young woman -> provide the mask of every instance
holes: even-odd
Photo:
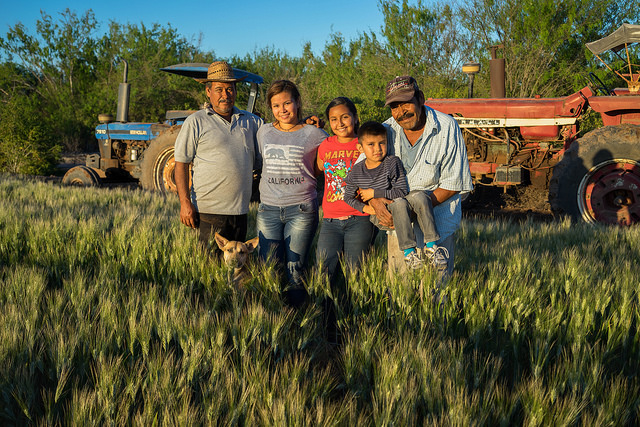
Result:
[[[264,260],[272,253],[278,263],[286,267],[288,286],[284,294],[286,303],[296,307],[303,303],[307,295],[303,282],[303,275],[308,253],[318,225],[318,208],[314,165],[318,145],[328,136],[324,131],[301,121],[301,96],[295,84],[286,80],[278,80],[271,85],[267,93],[267,104],[271,109],[275,122],[261,126],[257,133],[258,149],[263,164],[261,178],[259,186],[260,200],[257,217],[257,225],[259,240],[259,257]]]
[[[323,262],[325,271],[333,279],[339,263],[341,253],[348,265],[358,268],[363,256],[370,247],[376,230],[369,220],[369,216],[353,208],[344,202],[345,179],[360,153],[356,147],[359,121],[355,105],[349,98],[339,97],[332,100],[326,108],[326,116],[334,135],[324,140],[318,149],[317,168],[324,172],[325,185],[323,200],[323,219],[317,245],[316,259]]]

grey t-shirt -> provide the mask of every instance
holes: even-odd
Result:
[[[294,132],[284,132],[277,129],[271,124],[264,124],[257,133],[258,148],[262,162],[262,174],[259,186],[261,202],[268,205],[277,206],[288,206],[312,201],[317,198],[316,187],[316,178],[314,172],[314,165],[318,146],[328,136],[326,132],[313,126],[307,125]]]
[[[257,152],[256,134],[263,122],[262,119],[248,112],[234,108],[230,124],[209,107],[187,117],[179,133],[175,143],[175,161],[186,163],[193,162],[192,176],[191,199],[198,212],[211,214],[230,215],[239,215],[248,213],[252,188],[253,170]]]

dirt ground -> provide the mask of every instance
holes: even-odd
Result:
[[[61,169],[65,169],[67,170],[75,166],[80,165],[85,165],[86,156],[92,153],[62,153],[58,167]]]
[[[525,219],[530,218],[542,221],[550,221],[554,219],[550,206],[547,200],[547,192],[533,187],[509,188],[505,193],[504,188],[476,186],[474,191],[463,203],[463,216],[469,218],[500,218]]]

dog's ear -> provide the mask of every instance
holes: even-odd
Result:
[[[256,237],[246,242],[245,243],[245,244],[247,247],[249,253],[252,253],[255,248],[257,247],[259,241],[259,237],[257,235]]]
[[[224,248],[229,241],[225,238],[216,232],[214,236],[217,244],[220,249],[224,251]]]

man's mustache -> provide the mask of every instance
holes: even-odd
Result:
[[[403,121],[407,119],[413,118],[416,115],[412,112],[406,112],[406,113],[396,119],[398,121]]]

